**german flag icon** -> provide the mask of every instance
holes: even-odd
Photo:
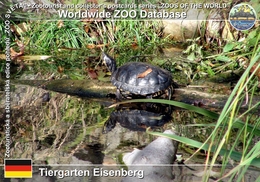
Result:
[[[31,159],[22,159],[24,160],[18,159],[5,159],[5,178],[32,178],[32,163]]]

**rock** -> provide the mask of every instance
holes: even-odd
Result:
[[[196,37],[199,36],[198,31],[198,30],[201,26],[202,21],[206,19],[206,15],[203,11],[199,11],[195,9],[191,9],[187,11],[187,17],[193,17],[192,19],[188,20],[187,19],[183,20],[168,20],[166,19],[162,20],[164,27],[164,37],[169,36],[169,38],[170,38],[177,41],[184,41],[187,39],[191,39]]]
[[[158,138],[145,147],[143,150],[134,149],[134,151],[130,153],[124,154],[123,160],[128,167],[128,171],[129,170],[135,171],[133,170],[143,171],[143,180],[140,176],[130,177],[129,176],[122,179],[122,182],[134,181],[161,182],[159,181],[167,182],[173,180],[172,168],[171,164],[173,164],[178,145],[178,142],[164,137],[158,137]],[[168,134],[176,134],[170,130],[167,130],[163,133]]]

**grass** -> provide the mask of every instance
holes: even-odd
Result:
[[[225,178],[229,177],[229,181],[243,181],[246,172],[249,166],[254,166],[260,169],[260,141],[254,143],[253,137],[259,136],[260,118],[255,116],[253,111],[259,109],[260,102],[254,105],[251,102],[257,86],[259,84],[258,80],[253,79],[254,75],[259,67],[260,51],[259,43],[260,41],[260,35],[257,34],[252,53],[250,63],[233,90],[230,96],[218,118],[212,133],[203,144],[186,138],[181,138],[174,136],[166,136],[189,145],[195,146],[199,149],[203,149],[207,151],[207,157],[205,163],[205,170],[212,170],[217,161],[218,156],[222,155],[222,177],[216,181],[220,181]],[[244,102],[245,95],[244,91],[248,86],[252,96],[249,100],[247,111],[243,112],[244,113],[239,112],[241,106]],[[227,166],[230,162],[230,158],[238,162],[233,169],[228,172],[225,172]],[[241,120],[242,127],[239,127],[234,134],[234,129],[238,120]],[[205,173],[203,181],[208,181],[210,176],[209,173]],[[242,143],[242,152],[235,152],[236,148]],[[208,115],[208,111],[201,112],[200,108],[195,109],[201,114]],[[252,72],[250,72],[251,68],[255,65],[259,66]],[[215,117],[216,113],[212,113],[210,117]],[[158,135],[158,133],[149,132],[152,134]]]
[[[17,72],[13,74],[17,77],[25,71],[49,75],[50,74],[60,75],[59,68],[64,68],[64,74],[71,78],[81,78],[85,77],[85,72],[81,71],[87,56],[94,56],[98,57],[100,49],[106,51],[113,49],[115,54],[123,53],[124,59],[119,59],[119,65],[124,63],[129,54],[138,55],[145,53],[151,53],[159,46],[170,42],[166,39],[162,39],[161,36],[162,26],[159,21],[150,22],[144,21],[117,20],[113,21],[87,21],[73,20],[69,21],[61,20],[55,20],[53,21],[28,21],[17,24],[13,24],[14,33],[12,35],[12,40],[16,40],[22,42],[25,49],[24,56],[43,55],[53,56],[50,59],[42,61],[32,61],[33,65],[29,64],[25,67],[19,63],[15,66],[26,68],[21,72]],[[20,48],[14,41],[12,43],[12,48],[18,52]],[[0,43],[0,47],[2,47],[2,53],[4,53],[5,42],[1,41]],[[97,67],[99,63],[98,61],[91,63],[93,67]],[[3,23],[0,28],[0,33],[4,35]],[[1,62],[1,68],[4,69],[4,62]],[[71,75],[72,72],[79,73],[76,75]]]
[[[118,20],[112,21],[90,21],[70,20],[72,21],[64,20],[56,20],[54,21],[40,21],[26,22],[27,31],[21,30],[21,24],[14,24],[14,28],[19,32],[16,36],[20,36],[19,40],[22,40],[27,47],[27,50],[46,53],[51,51],[52,53],[61,48],[76,49],[91,49],[90,45],[100,46],[100,47],[108,45],[113,48],[120,44],[123,49],[128,49],[135,46],[143,47],[154,46],[161,44],[166,40],[160,38],[162,27],[159,21],[152,21],[154,22],[144,21]],[[4,42],[0,43],[4,45]]]

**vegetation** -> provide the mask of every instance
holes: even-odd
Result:
[[[230,182],[236,179],[236,181],[243,181],[245,174],[250,166],[254,166],[260,169],[260,141],[255,141],[255,138],[259,138],[260,134],[260,118],[254,114],[259,111],[260,101],[256,104],[251,104],[259,83],[258,79],[253,79],[260,67],[259,61],[260,57],[260,49],[259,45],[260,41],[260,34],[255,32],[260,30],[256,30],[251,32],[247,38],[247,45],[243,45],[239,42],[233,43],[228,43],[223,49],[223,53],[222,53],[216,57],[221,57],[227,60],[232,53],[233,57],[244,55],[249,55],[250,63],[244,73],[239,80],[232,92],[222,111],[218,116],[214,113],[209,114],[209,111],[203,111],[199,108],[193,108],[192,110],[201,114],[217,119],[212,133],[204,143],[197,143],[199,142],[184,137],[172,136],[150,132],[149,133],[160,136],[164,135],[173,139],[194,147],[198,148],[197,152],[201,149],[207,150],[207,159],[205,164],[210,166],[206,168],[209,172],[205,172],[204,181],[208,181],[211,176],[210,172],[214,165],[220,163],[222,164],[221,178],[216,181],[219,181],[228,177]],[[251,94],[251,98],[249,98],[247,111],[241,112],[240,108],[244,104],[244,99],[247,93],[243,92],[247,87]],[[233,169],[227,172],[228,165],[230,165],[230,158],[240,162]],[[170,101],[167,103],[180,107],[180,105]],[[237,152],[236,149],[242,145],[242,152]],[[241,46],[246,50],[241,55]],[[222,160],[218,162],[218,156],[222,155]],[[190,110],[190,106],[185,106],[185,108]],[[239,54],[233,54],[238,51],[239,49]],[[201,128],[201,125],[196,126]],[[252,53],[248,51],[253,50]]]
[[[21,49],[25,50],[21,54],[26,56],[43,55],[52,56],[47,61],[40,58],[32,60],[29,63],[25,60],[17,61],[14,66],[18,66],[18,71],[22,66],[21,75],[24,71],[37,73],[41,72],[46,75],[56,74],[58,78],[61,73],[67,75],[72,78],[83,78],[85,71],[79,71],[88,62],[92,63],[86,67],[95,68],[100,65],[99,54],[97,50],[110,48],[111,49],[115,49],[115,52],[124,52],[128,50],[127,54],[139,55],[142,52],[152,52],[156,47],[166,43],[168,39],[161,39],[161,27],[160,22],[132,21],[127,20],[117,21],[78,21],[77,20],[69,21],[57,20],[59,21],[41,21],[25,22],[13,25],[12,28],[15,32],[11,38],[17,42],[12,42],[12,48],[16,51],[12,54],[17,54]],[[95,56],[94,60],[86,61],[87,55]],[[70,75],[71,71],[77,72],[79,76]],[[1,42],[1,48],[5,47],[4,42]],[[125,57],[121,62],[121,64],[127,61]],[[4,68],[4,63],[1,61],[1,67]],[[17,71],[12,74],[17,76]],[[33,60],[33,66],[31,63]]]

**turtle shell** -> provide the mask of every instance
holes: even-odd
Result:
[[[168,71],[152,65],[146,63],[138,62],[130,62],[120,67],[116,70],[114,72],[111,77],[111,82],[119,89],[130,92],[131,93],[141,95],[146,95],[151,94],[167,89],[172,83],[172,75]]]
[[[109,119],[105,122],[103,130],[103,133],[107,133],[113,129],[116,125],[117,121],[122,127],[127,128],[133,131],[146,131],[146,128],[151,127],[151,128],[155,128],[163,126],[163,125],[171,120],[171,116],[166,114],[166,115],[160,113],[156,113],[148,111],[142,110],[125,110],[121,111],[115,111],[111,113]]]

